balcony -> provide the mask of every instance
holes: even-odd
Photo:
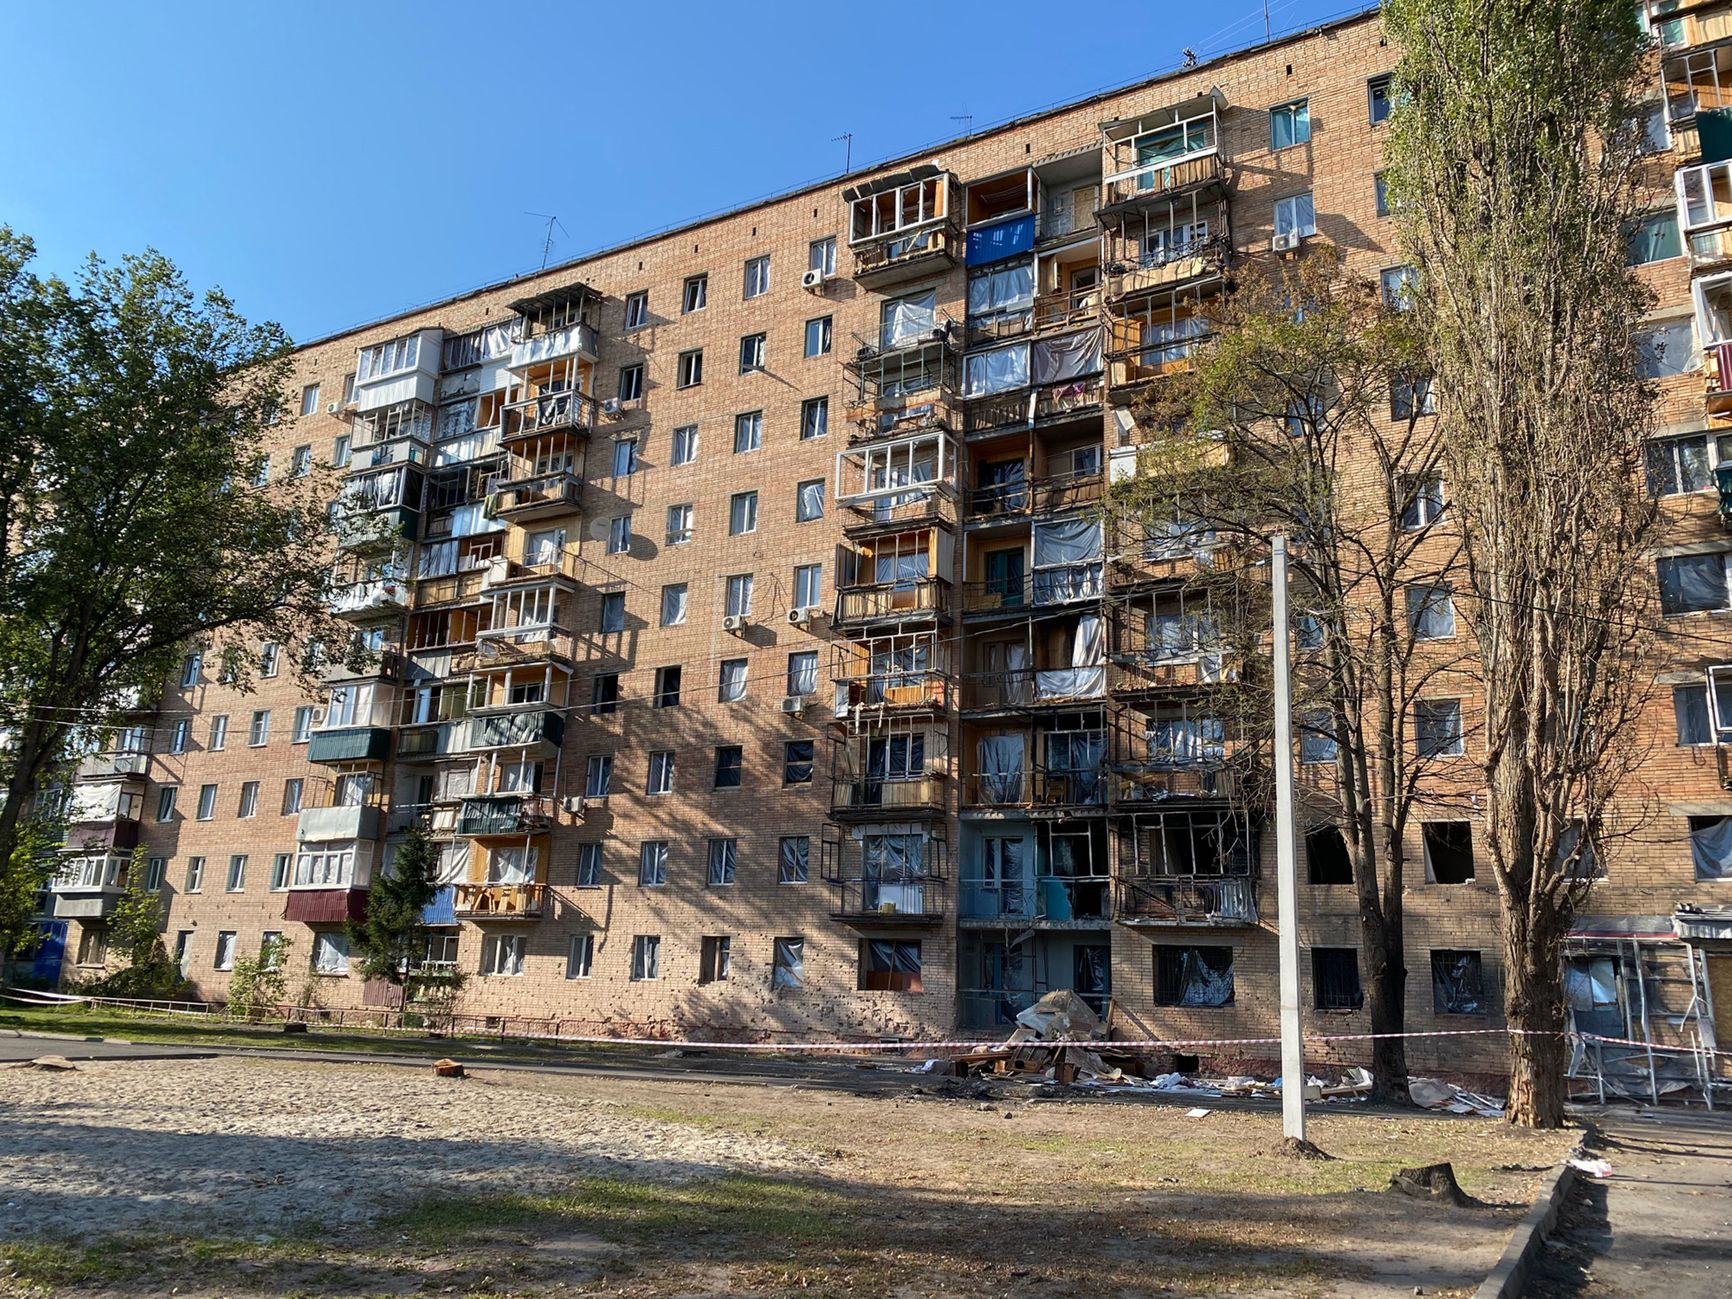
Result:
[[[1101,562],[1091,561],[1075,564],[1044,567],[1019,577],[1013,576],[964,583],[964,612],[970,614],[1025,614],[1029,611],[1080,602],[1098,602],[1103,595]]]
[[[562,742],[564,729],[564,716],[548,709],[470,717],[467,721],[463,735],[462,751],[471,752],[509,748],[541,748],[549,751],[556,750]]]
[[[359,922],[365,919],[368,889],[351,887],[321,888],[296,887],[286,895],[283,916],[285,920],[311,924],[340,924],[350,920]]]
[[[501,439],[507,442],[552,433],[571,433],[586,434],[594,429],[598,406],[589,394],[573,390],[546,393],[506,405]]]
[[[148,773],[150,758],[149,752],[130,750],[114,750],[88,754],[79,760],[76,774],[79,781],[89,781],[144,776]]]
[[[380,814],[377,805],[356,805],[304,807],[297,816],[297,839],[302,842],[317,842],[339,840],[373,840],[379,836]]]
[[[574,513],[580,509],[583,484],[581,476],[568,470],[527,478],[501,482],[488,498],[487,513],[491,517],[520,523],[544,517]]]
[[[1210,238],[1183,244],[1157,254],[1141,252],[1124,261],[1108,261],[1106,292],[1109,299],[1178,286],[1224,273],[1230,253],[1230,244],[1224,239]]]
[[[1105,665],[1045,669],[1024,668],[969,674],[964,677],[962,707],[965,712],[1011,712],[1042,705],[1063,705],[1100,699],[1105,693]]]
[[[1030,813],[1070,813],[1104,809],[1108,791],[1107,769],[1104,764],[1098,767],[1068,770],[1034,769],[970,774],[964,778],[962,804],[965,809],[988,812],[1018,810]]]
[[[1219,152],[1211,147],[1208,151],[1174,159],[1144,162],[1103,178],[1101,210],[1167,199],[1191,192],[1223,186],[1226,179],[1225,163]]]
[[[1024,477],[1008,482],[975,487],[970,494],[970,521],[1029,518],[1038,515],[1067,511],[1099,502],[1105,494],[1105,476],[1098,468],[1038,477]]]
[[[577,657],[575,636],[571,632],[555,627],[533,628],[498,628],[478,633],[474,657],[474,669],[481,670],[557,662],[574,663]],[[492,706],[508,706],[503,703],[492,705],[471,703],[471,707],[477,709]]]
[[[927,163],[908,170],[844,190],[844,199],[850,204],[850,244],[855,256],[854,280],[868,290],[878,290],[954,266],[964,251],[960,224],[954,214],[957,205],[955,177]]]
[[[1121,924],[1139,927],[1185,927],[1246,928],[1260,923],[1256,903],[1256,880],[1250,876],[1216,878],[1135,876],[1118,880],[1116,917]]]
[[[945,839],[931,834],[900,831],[879,834],[870,826],[850,831],[831,824],[824,829],[821,845],[824,880],[837,888],[837,904],[830,917],[856,928],[938,925],[944,918],[943,883],[947,877],[948,845]]]
[[[127,889],[131,856],[103,852],[99,855],[70,857],[49,885],[54,898],[52,915],[58,919],[98,920],[108,918]]]
[[[889,582],[845,586],[838,591],[834,625],[856,627],[870,624],[924,621],[948,616],[950,609],[950,584],[942,578],[925,577]]]
[[[454,831],[458,836],[478,838],[493,837],[513,837],[544,832],[550,827],[553,816],[552,799],[543,796],[500,795],[489,797],[475,797],[464,799],[459,806]]]
[[[841,779],[833,782],[831,806],[834,815],[875,816],[913,811],[943,813],[945,806],[945,781],[935,774],[926,776],[874,779]]]
[[[1168,692],[1192,692],[1231,679],[1220,653],[1200,653],[1188,649],[1171,653],[1151,651],[1113,655],[1109,686],[1113,694],[1133,697]]]
[[[944,711],[952,700],[950,685],[943,675],[935,672],[900,671],[893,673],[860,673],[837,679],[841,689],[840,697],[850,711],[897,713]]]
[[[135,817],[116,816],[99,820],[84,821],[68,826],[63,846],[68,849],[90,851],[106,851],[129,852],[138,845],[140,825]]]
[[[852,538],[866,536],[886,530],[898,530],[927,525],[953,526],[957,517],[956,494],[953,484],[941,481],[913,490],[886,495],[849,497],[838,501],[853,516],[843,522],[844,534]]]
[[[457,919],[475,921],[524,921],[537,919],[542,913],[548,891],[547,886],[540,884],[459,883],[454,886],[453,913]]]
[[[326,603],[328,610],[336,617],[363,619],[402,613],[408,608],[410,601],[409,582],[400,579],[381,577],[335,585],[327,590]]]
[[[360,762],[383,762],[392,751],[392,733],[390,728],[382,726],[353,726],[314,731],[309,741],[307,761],[317,764]]]
[[[941,924],[945,917],[941,890],[933,877],[911,872],[880,878],[833,879],[838,891],[838,903],[830,915],[833,920],[858,928],[877,926],[896,927],[933,926]]]
[[[581,357],[592,362],[597,359],[597,335],[595,329],[586,322],[577,322],[523,339],[512,344],[507,365],[510,370],[519,371],[541,363],[574,356]]]
[[[1241,774],[1237,768],[1227,766],[1224,759],[1218,756],[1211,760],[1114,764],[1110,796],[1115,807],[1134,808],[1168,804],[1186,800],[1220,800],[1233,798],[1239,791]]]
[[[1715,342],[1704,346],[1705,411],[1710,416],[1723,418],[1732,416],[1732,342]]]

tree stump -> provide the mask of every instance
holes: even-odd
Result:
[[[1455,1177],[1452,1165],[1448,1162],[1400,1170],[1392,1176],[1388,1189],[1418,1198],[1435,1200],[1463,1207],[1472,1206],[1479,1203],[1462,1191]]]

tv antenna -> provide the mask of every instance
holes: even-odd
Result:
[[[853,136],[853,132],[845,132],[833,138],[832,142],[846,142],[844,175],[851,171],[851,149]]]
[[[525,211],[524,214],[545,220],[547,224],[544,242],[543,255],[540,269],[545,270],[547,264],[550,257],[552,245],[554,241],[554,231],[555,227],[569,239],[570,235],[556,215]]]
[[[963,113],[956,115],[951,115],[949,120],[962,124],[962,132],[964,136],[972,136],[972,130],[973,114]]]

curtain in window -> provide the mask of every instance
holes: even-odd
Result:
[[[814,520],[822,517],[824,513],[824,484],[822,480],[816,480],[799,485],[798,491],[798,503],[797,516],[800,521]]]
[[[1234,1000],[1234,982],[1230,950],[1218,956],[1200,948],[1185,948],[1180,959],[1180,993],[1177,1005],[1192,1007],[1218,1007],[1232,1004]]]
[[[972,266],[989,263],[1029,251],[1033,245],[1035,229],[1035,217],[1032,214],[968,232],[965,253],[965,264]]]
[[[1152,765],[1169,765],[1179,767],[1221,760],[1224,754],[1223,725],[1220,719],[1200,718],[1156,719],[1146,731],[1149,759]]]
[[[1071,801],[1078,803],[1093,803],[1102,790],[1101,769],[1104,759],[1104,736],[1099,732],[1053,732],[1046,737],[1046,765],[1049,776],[1069,778]]]
[[[1029,348],[1026,343],[971,355],[965,361],[965,396],[975,397],[1013,390],[1027,385],[1029,381]]]
[[[1095,597],[1101,593],[1102,529],[1099,521],[1079,518],[1035,525],[1033,531],[1033,557],[1032,594],[1036,603]]]
[[[1724,554],[1714,554],[1673,556],[1659,560],[1658,571],[1662,610],[1666,614],[1720,609],[1727,606],[1727,586]]]
[[[1008,314],[1031,309],[1034,297],[1034,269],[1031,261],[1012,266],[1002,267],[972,275],[968,283],[967,313],[971,317]]]
[[[913,554],[881,554],[875,557],[875,581],[879,584],[893,584],[906,588],[911,587],[928,575],[928,554],[924,551]]]
[[[1277,235],[1296,233],[1308,235],[1316,232],[1313,197],[1310,193],[1293,196],[1288,200],[1277,203],[1275,214],[1275,231]]]
[[[1102,367],[1102,334],[1099,327],[1036,342],[1032,350],[1032,366],[1033,382],[1038,385],[1056,384],[1099,373]]]
[[[904,346],[931,335],[936,326],[936,290],[884,303],[881,309],[881,347],[886,349]]]
[[[791,656],[788,673],[788,694],[793,695],[808,695],[816,693],[818,681],[818,670],[817,655],[813,653],[804,653]]]
[[[1716,880],[1732,879],[1732,816],[1711,821],[1691,829],[1690,843],[1697,879]]]
[[[1098,614],[1088,614],[1079,619],[1072,643],[1071,668],[1039,671],[1035,675],[1036,696],[1042,699],[1099,695],[1105,690],[1103,620]]]
[[[805,882],[808,878],[809,864],[809,839],[803,836],[791,836],[780,839],[779,881],[783,883]]]
[[[988,803],[1015,803],[1022,801],[1022,781],[1024,766],[1024,737],[1020,735],[982,737],[978,742],[978,762],[983,800]]]
[[[801,987],[803,982],[803,939],[774,939],[773,987],[779,989]]]
[[[662,621],[665,626],[680,623],[685,619],[687,611],[688,589],[682,586],[664,588],[662,603]]]

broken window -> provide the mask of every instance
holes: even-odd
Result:
[[[1364,1004],[1356,948],[1312,948],[1314,1006],[1321,1010],[1357,1010]]]
[[[1428,883],[1459,884],[1471,882],[1474,878],[1474,863],[1470,822],[1427,822],[1421,827]]]
[[[731,972],[731,938],[727,936],[705,936],[701,938],[699,984],[728,980]]]
[[[864,940],[861,946],[858,986],[859,990],[906,992],[922,991],[922,962],[921,943],[916,940]]]
[[[776,989],[790,989],[804,986],[804,939],[795,937],[774,939],[772,987]]]
[[[1690,842],[1696,878],[1700,880],[1732,879],[1732,817],[1693,816],[1689,818]]]
[[[1482,975],[1481,955],[1478,951],[1439,949],[1431,953],[1434,1012],[1438,1014],[1454,1014],[1475,1015],[1486,1013]]]
[[[1191,1007],[1222,1007],[1234,1004],[1233,951],[1229,946],[1163,946],[1155,947],[1155,1000],[1157,1005]]]
[[[1332,824],[1320,824],[1307,829],[1305,841],[1309,882],[1314,885],[1353,884],[1352,864],[1341,828]]]

